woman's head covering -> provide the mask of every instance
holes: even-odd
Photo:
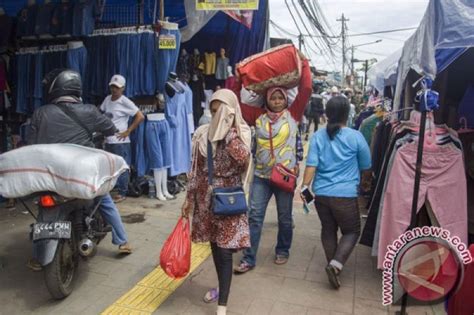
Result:
[[[208,139],[213,147],[213,154],[215,155],[218,140],[223,140],[232,127],[235,128],[239,137],[247,147],[251,151],[251,130],[242,117],[241,111],[237,96],[230,90],[226,89],[222,89],[215,92],[212,96],[210,102],[219,101],[222,103],[209,124],[199,127],[195,132],[193,139],[193,166],[189,176],[195,176],[197,163],[197,152],[207,158],[207,151]],[[252,159],[250,159],[247,169],[242,175],[242,179],[244,190],[248,193],[253,172]]]
[[[267,92],[267,96],[266,100],[268,105],[272,96],[275,92],[281,92],[285,100],[286,104],[286,109],[288,106],[288,97],[287,90],[283,88],[279,87],[272,87],[274,88],[269,88]],[[267,109],[267,114],[272,122],[276,121],[284,114],[285,110],[281,110],[283,111],[277,113],[272,111],[267,104],[266,111]]]
[[[281,87],[271,87],[273,88],[269,88],[267,92],[267,103],[270,101],[271,97],[274,93],[279,91],[280,92],[282,93],[288,106],[288,95],[287,90]]]
[[[250,151],[251,145],[251,131],[249,126],[245,122],[242,116],[240,107],[237,96],[230,89],[220,89],[213,94],[210,100],[210,104],[214,101],[220,101],[221,103],[216,113],[212,119],[209,125],[201,126],[196,132],[193,139],[194,145],[198,145],[200,153],[207,158],[207,141],[209,140],[212,145],[214,154],[217,146],[217,142],[224,139],[233,126],[236,130],[238,135],[243,142],[247,145]]]

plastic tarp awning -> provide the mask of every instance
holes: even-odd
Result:
[[[403,85],[411,68],[421,75],[424,75],[434,79],[439,72],[443,70],[458,57],[468,48],[474,46],[474,2],[471,0],[431,0],[423,18],[418,28],[412,36],[405,42],[399,64],[397,80],[397,87],[394,102],[394,110],[400,107]]]
[[[398,67],[398,63],[402,53],[402,47],[396,51],[383,60],[377,63],[371,67],[367,73],[368,80],[369,80],[371,85],[377,89],[382,94],[385,86],[394,84],[396,79],[397,71]]]

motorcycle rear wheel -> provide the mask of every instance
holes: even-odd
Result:
[[[72,293],[74,280],[77,269],[77,262],[74,254],[73,239],[60,239],[53,261],[44,268],[44,277],[47,289],[54,299],[64,299]]]

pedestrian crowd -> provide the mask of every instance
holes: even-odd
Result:
[[[304,140],[309,141],[306,165],[300,190],[303,201],[309,206],[314,204],[322,225],[321,239],[327,261],[325,268],[329,283],[337,290],[341,285],[339,277],[359,238],[361,227],[357,197],[362,173],[371,170],[370,150],[362,134],[351,128],[356,114],[356,107],[351,103],[352,89],[340,94],[337,86],[322,94],[319,86],[313,86],[308,60],[303,58],[302,73],[296,97],[290,102],[287,89],[280,87],[269,88],[266,93],[265,109],[242,103],[240,96],[242,85],[238,76],[234,90],[220,89],[211,97],[210,108],[212,117],[209,124],[202,125],[194,134],[192,168],[190,172],[186,199],[182,208],[183,216],[187,217],[192,214],[192,241],[197,242],[210,242],[219,285],[205,293],[203,300],[208,303],[217,302],[217,315],[225,314],[231,286],[232,274],[243,275],[255,268],[265,215],[271,198],[275,197],[278,222],[274,259],[276,266],[288,263],[295,227],[293,220],[293,201],[296,187],[289,188],[280,180],[282,172],[288,179],[299,177],[300,165],[303,160]],[[248,213],[229,216],[215,214],[213,189],[243,186],[249,181],[248,168],[254,164],[248,203]],[[243,251],[238,266],[232,267],[232,256],[239,251]],[[320,123],[327,124],[325,128],[319,129]],[[313,124],[314,133],[310,136],[310,129]],[[339,229],[342,235],[338,238]]]

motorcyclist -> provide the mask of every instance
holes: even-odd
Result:
[[[111,119],[104,115],[93,105],[83,104],[82,99],[82,83],[79,73],[68,69],[55,69],[46,75],[43,81],[44,89],[43,95],[47,104],[34,111],[31,121],[31,127],[28,138],[28,144],[42,144],[65,143],[94,147],[92,134],[98,132],[106,136],[114,135],[117,130]],[[101,197],[99,209],[106,222],[112,226],[112,243],[119,246],[119,253],[130,254],[132,249],[128,242],[128,238],[118,210],[109,193]]]

